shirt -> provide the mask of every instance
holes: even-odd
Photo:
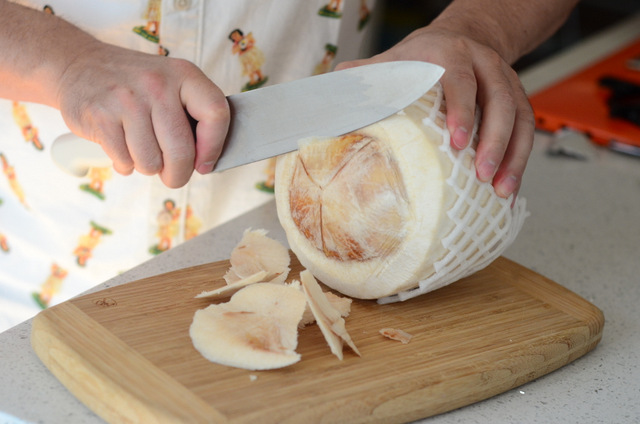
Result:
[[[220,173],[203,176],[195,173],[187,185],[179,189],[168,189],[157,178],[137,174],[121,176],[109,168],[92,168],[86,177],[79,178],[65,173],[52,162],[49,151],[55,137],[69,132],[57,110],[43,105],[0,99],[0,331],[32,316],[43,308],[59,303],[195,236],[272,199],[274,160],[263,161]],[[61,17],[106,42],[141,51],[189,60],[199,66],[227,95],[330,71],[338,61],[358,58],[374,0],[233,0],[88,0],[80,2],[72,0],[23,0],[18,3]]]

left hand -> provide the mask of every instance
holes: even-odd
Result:
[[[390,49],[369,59],[339,63],[337,70],[371,63],[402,60],[418,60],[438,64],[446,69],[441,81],[447,103],[447,127],[451,135],[452,148],[463,149],[470,141],[470,133],[474,123],[476,103],[482,112],[482,120],[479,130],[479,142],[477,147],[476,166],[478,178],[482,181],[491,181],[498,195],[504,198],[518,192],[527,162],[532,148],[535,125],[533,113],[525,92],[516,73],[506,61],[492,48],[465,35],[446,28],[439,28],[433,25],[415,31]]]

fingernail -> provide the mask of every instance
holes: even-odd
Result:
[[[488,160],[483,162],[478,166],[477,171],[478,177],[481,181],[486,182],[490,181],[493,177],[495,173],[496,169],[496,164],[493,160]]]
[[[464,149],[468,145],[469,139],[469,134],[467,129],[462,127],[458,127],[454,132],[452,141],[455,147],[459,149]]]
[[[200,174],[207,174],[211,172],[212,172],[215,162],[213,161],[209,161],[211,162],[206,162],[200,165],[197,170]]]
[[[501,181],[496,189],[496,193],[501,197],[507,198],[516,190],[517,186],[517,180],[515,176],[510,176]]]

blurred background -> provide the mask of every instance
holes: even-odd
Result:
[[[640,0],[582,0],[561,29],[547,41],[532,52],[519,60],[514,66],[517,71],[521,70],[597,32],[606,28],[635,13],[640,13]],[[375,20],[379,28],[376,39],[370,41],[372,51],[382,51],[392,46],[413,30],[427,24],[449,4],[450,0],[378,0],[380,6],[378,15]]]

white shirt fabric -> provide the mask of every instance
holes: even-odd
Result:
[[[107,168],[95,170],[90,176],[80,178],[64,173],[52,162],[49,151],[55,137],[69,132],[57,110],[41,105],[0,99],[0,283],[0,332],[30,317],[43,308],[61,302],[114,276],[196,235],[270,200],[273,195],[255,187],[268,180],[271,163],[264,161],[217,174],[202,176],[195,172],[189,184],[180,189],[167,189],[158,178],[135,174],[124,177]],[[233,0],[85,0],[32,0],[19,3],[60,16],[107,42],[142,51],[187,59],[195,63],[227,94],[288,81],[327,71],[339,61],[358,57],[367,29],[366,20],[375,0]],[[254,38],[253,61],[247,65],[236,51],[229,35],[237,29]],[[251,86],[245,66],[258,67],[263,79]],[[337,57],[325,53],[334,51],[336,45]]]

